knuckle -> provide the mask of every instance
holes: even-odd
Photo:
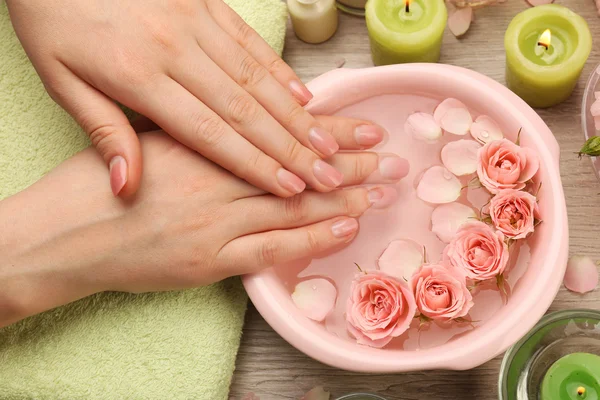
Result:
[[[256,119],[259,112],[258,104],[249,94],[244,94],[240,95],[235,95],[231,97],[228,106],[228,114],[232,124],[238,125],[252,125]]]
[[[209,147],[217,147],[223,139],[225,135],[224,127],[220,120],[216,117],[198,114],[194,116],[193,115],[191,123],[194,140],[202,146]]]
[[[265,79],[268,73],[252,56],[247,55],[242,58],[240,65],[238,83],[243,87],[249,87],[258,85],[263,79]]]
[[[254,35],[255,35],[255,31],[241,18],[235,18],[234,22],[235,26],[234,28],[236,32],[236,38],[238,43],[244,48],[248,47],[249,42]]]
[[[286,69],[287,65],[281,58],[277,57],[275,57],[269,62],[268,63],[266,67],[268,71],[272,74],[282,71]]]
[[[271,235],[266,237],[258,248],[257,256],[259,264],[266,267],[270,266],[274,266],[278,258],[279,251],[279,247],[274,237]]]
[[[284,217],[286,221],[292,224],[296,224],[300,223],[304,220],[305,212],[306,205],[303,196],[296,195],[285,199],[284,202]]]
[[[112,142],[117,139],[118,127],[110,125],[103,125],[95,128],[89,129],[90,127],[83,125],[84,130],[89,131],[89,136],[90,140],[94,147],[100,150],[109,147]]]
[[[320,252],[322,248],[321,243],[319,240],[318,234],[314,231],[312,229],[308,229],[306,232],[306,242],[307,250],[312,254],[314,254]]]
[[[244,164],[243,170],[237,171],[236,175],[241,178],[245,180],[249,177],[253,177],[261,174],[264,170],[262,167],[262,158],[263,160],[262,154],[259,149],[249,156]]]
[[[283,118],[283,126],[295,126],[298,120],[300,120],[306,113],[305,109],[295,102],[292,102],[290,107],[288,111]]]
[[[291,139],[287,145],[285,149],[284,154],[285,159],[290,161],[293,165],[294,164],[298,163],[302,157],[303,151],[303,146],[295,139]]]
[[[352,174],[353,180],[357,181],[362,180],[368,176],[373,172],[370,166],[363,157],[356,155],[352,166]]]

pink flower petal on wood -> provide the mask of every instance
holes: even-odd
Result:
[[[441,152],[441,158],[445,167],[456,176],[461,176],[471,174],[476,172],[478,163],[477,153],[481,145],[473,140],[460,140],[456,141],[450,142],[444,146]]]
[[[454,98],[448,98],[440,103],[436,108],[433,115],[435,120],[437,124],[441,126],[441,121],[444,116],[450,109],[457,108],[466,108],[466,106],[460,101]]]
[[[323,321],[328,314],[333,309],[337,295],[337,291],[333,284],[327,280],[322,278],[316,278],[300,282],[296,286],[294,291],[291,296],[293,301],[297,308],[301,310],[304,315],[309,318],[316,321]]]
[[[486,115],[479,115],[473,123],[470,130],[472,137],[483,145],[491,141],[503,139],[503,135],[497,123],[490,117]]]
[[[471,127],[473,121],[470,113],[467,108],[453,108],[448,110],[444,116],[442,117],[440,126],[446,131],[452,134],[458,135],[462,136],[467,134]]]
[[[423,175],[417,186],[417,195],[420,199],[430,203],[437,204],[449,203],[455,201],[460,197],[462,186],[458,178],[445,168],[440,166],[434,166],[427,170]]]
[[[436,142],[442,135],[442,129],[436,122],[431,114],[419,112],[412,114],[408,117],[404,127],[406,132],[416,139],[428,142]]]
[[[542,5],[549,4],[553,3],[554,0],[525,0],[532,6],[538,6]]]
[[[406,239],[399,239],[391,242],[378,259],[378,263],[379,269],[389,275],[399,279],[410,280],[413,274],[424,262],[424,247],[413,241]]]
[[[477,216],[475,212],[472,208],[460,203],[455,202],[438,206],[432,213],[432,231],[442,242],[449,243],[455,235],[460,226],[467,222],[476,220]]]
[[[599,116],[600,116],[600,101],[598,100],[597,100],[591,105],[590,110],[590,112],[594,117]]]
[[[574,292],[582,293],[586,293],[595,289],[598,284],[599,278],[597,266],[591,258],[584,256],[574,256],[569,259],[564,279],[564,284],[567,289]]]
[[[326,392],[323,388],[322,386],[317,386],[305,394],[300,400],[330,400],[330,392]]]
[[[473,17],[473,12],[472,8],[467,6],[463,8],[456,8],[454,11],[450,12],[447,23],[450,30],[456,37],[460,37],[464,35],[468,30],[472,21]]]

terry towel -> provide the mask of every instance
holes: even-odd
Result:
[[[247,298],[239,279],[231,279],[208,287],[191,290],[150,294],[102,293],[28,319],[0,330],[0,399],[198,399],[215,400],[227,398],[240,338]],[[13,31],[4,2],[0,0],[0,200],[30,185],[62,161],[89,145],[87,137],[67,114],[49,98]],[[277,0],[228,0],[229,4],[281,55],[287,16],[284,3]]]

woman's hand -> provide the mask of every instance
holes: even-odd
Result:
[[[254,185],[278,196],[287,197],[303,191],[306,183],[319,192],[330,191],[341,182],[341,174],[320,160],[339,150],[328,123],[310,115],[302,107],[312,96],[294,73],[244,21],[221,0],[113,0],[68,1],[64,0],[7,0],[9,10],[17,35],[51,96],[73,116],[90,136],[92,142],[110,168],[113,194],[131,195],[138,189],[142,170],[141,149],[135,132],[113,99],[149,117],[177,140]],[[377,126],[354,122],[356,132],[352,145],[356,148],[369,147],[381,141],[384,132]]]
[[[321,194],[310,190],[290,198],[279,198],[254,187],[207,160],[160,132],[139,135],[145,156],[145,171],[138,194],[127,200],[113,197],[107,186],[97,184],[106,180],[104,165],[97,153],[88,149],[62,164],[28,189],[0,203],[0,326],[100,291],[111,290],[137,292],[185,288],[208,284],[230,276],[252,272],[271,265],[311,256],[346,245],[357,235],[359,218],[369,207],[383,208],[394,200],[395,189],[384,186],[343,189]],[[330,160],[344,175],[343,186],[365,183],[380,184],[396,182],[408,172],[408,162],[396,156],[365,152],[337,153]]]

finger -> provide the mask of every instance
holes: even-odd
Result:
[[[327,191],[336,187],[341,181],[341,177],[329,168],[325,172],[332,172],[332,176],[322,176],[317,169],[320,164],[325,168],[329,167],[313,152],[303,146],[285,129],[249,94],[245,91],[222,70],[200,49],[195,46],[188,52],[192,54],[197,53],[188,63],[178,63],[172,68],[171,76],[190,92],[204,103],[216,113],[235,130],[258,148],[319,191]],[[210,80],[200,80],[199,77],[211,76]],[[215,97],[214,93],[225,93]]]
[[[253,58],[269,71],[272,76],[285,88],[289,90],[300,104],[304,105],[312,99],[313,95],[305,86],[294,72],[277,54],[254,29],[247,24],[243,19],[222,0],[211,0],[206,3],[209,11],[219,26],[250,54]]]
[[[321,127],[331,133],[340,147],[345,150],[364,149],[372,147],[383,141],[387,133],[384,128],[380,126],[368,121],[350,118],[330,116],[322,116],[314,116]]]
[[[139,187],[142,170],[142,157],[140,144],[137,136],[123,112],[111,99],[78,77],[62,64],[61,71],[54,79],[54,86],[49,91],[54,100],[70,113],[89,136],[92,143],[109,167],[110,184],[113,195],[129,196],[135,193]]]
[[[351,153],[338,153],[329,159],[330,163],[343,173],[344,179],[342,186],[347,186],[363,184],[372,184],[395,183],[409,174],[410,166],[407,160],[391,153],[359,152],[353,152]]]
[[[146,102],[140,105],[140,112],[149,116],[172,136],[177,140],[255,186],[281,197],[291,196],[304,190],[305,186],[304,182],[294,174],[286,170],[277,162],[254,146],[236,132],[216,114],[176,82],[164,76],[155,80],[149,89],[154,95]]]
[[[378,203],[387,193],[380,188],[375,187],[370,189],[364,188],[355,188],[344,190],[338,190],[328,193],[319,193],[312,191],[306,191],[301,194],[284,199],[273,196],[256,196],[239,200],[233,203],[233,207],[243,207],[245,218],[239,221],[236,231],[241,235],[279,229],[295,228],[339,216],[359,217],[372,206],[376,207]]]
[[[325,130],[320,127],[314,117],[296,102],[289,92],[280,85],[271,74],[226,33],[209,17],[204,17],[199,25],[200,31],[197,35],[198,44],[207,55],[240,86],[261,104],[266,111],[271,115],[305,147],[310,149],[321,157],[328,157],[337,151],[339,147],[332,136]]]
[[[286,230],[278,230],[244,236],[231,241],[221,249],[218,259],[223,267],[223,277],[255,272],[264,268],[304,258],[311,257],[346,244],[354,239],[358,231],[358,222],[355,218],[347,217],[339,217],[302,227]]]

